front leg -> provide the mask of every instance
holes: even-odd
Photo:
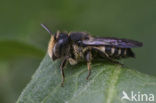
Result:
[[[62,76],[62,80],[61,84],[62,88],[64,86],[65,76],[64,72],[64,68],[67,62],[68,58],[69,57],[65,57],[61,63],[60,67]]]
[[[91,51],[88,51],[85,57],[86,58],[88,71],[88,76],[85,78],[88,80],[91,74],[91,64],[92,56]]]

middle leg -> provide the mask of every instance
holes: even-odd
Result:
[[[64,68],[67,62],[68,58],[69,57],[65,57],[61,63],[60,67],[62,76],[62,80],[61,84],[62,88],[64,86],[65,76],[64,72]]]

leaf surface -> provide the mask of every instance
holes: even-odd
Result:
[[[64,87],[61,87],[61,75],[59,67],[60,61],[58,61],[52,62],[52,61],[47,54],[39,66],[39,67],[33,76],[31,81],[30,82],[23,91],[17,101],[17,103],[137,103],[137,101],[121,100],[123,96],[123,94],[127,93],[127,94],[131,100],[131,92],[133,92],[138,95],[139,93],[142,94],[147,94],[147,95],[151,94],[156,95],[156,77],[148,76],[150,75],[143,74],[134,70],[123,68],[117,65],[114,65],[106,63],[93,63],[92,66],[92,74],[89,80],[87,82],[86,77],[88,73],[86,65],[81,63],[77,65],[73,66],[67,65],[65,69],[65,73],[66,77],[64,85]],[[140,103],[147,103],[147,101],[144,101]]]

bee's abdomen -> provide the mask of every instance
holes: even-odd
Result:
[[[114,47],[106,46],[104,47],[105,49],[104,53],[105,51],[106,55],[107,53],[109,57],[118,58],[131,57],[135,57],[135,56],[131,49],[129,48],[122,48]]]
[[[103,46],[99,47],[95,47],[92,49],[97,49],[95,50],[99,51],[99,53],[102,57],[105,56],[106,56],[117,59],[129,57],[135,57],[135,56],[131,49],[129,48],[122,48],[107,46]]]

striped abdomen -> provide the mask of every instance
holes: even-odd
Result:
[[[122,48],[107,46],[102,46],[98,47],[96,47],[92,48],[97,50],[95,51],[101,51],[99,52],[102,57],[103,55],[106,56],[113,58],[119,59],[119,58],[134,57],[135,57],[135,56],[131,49],[129,48]]]

